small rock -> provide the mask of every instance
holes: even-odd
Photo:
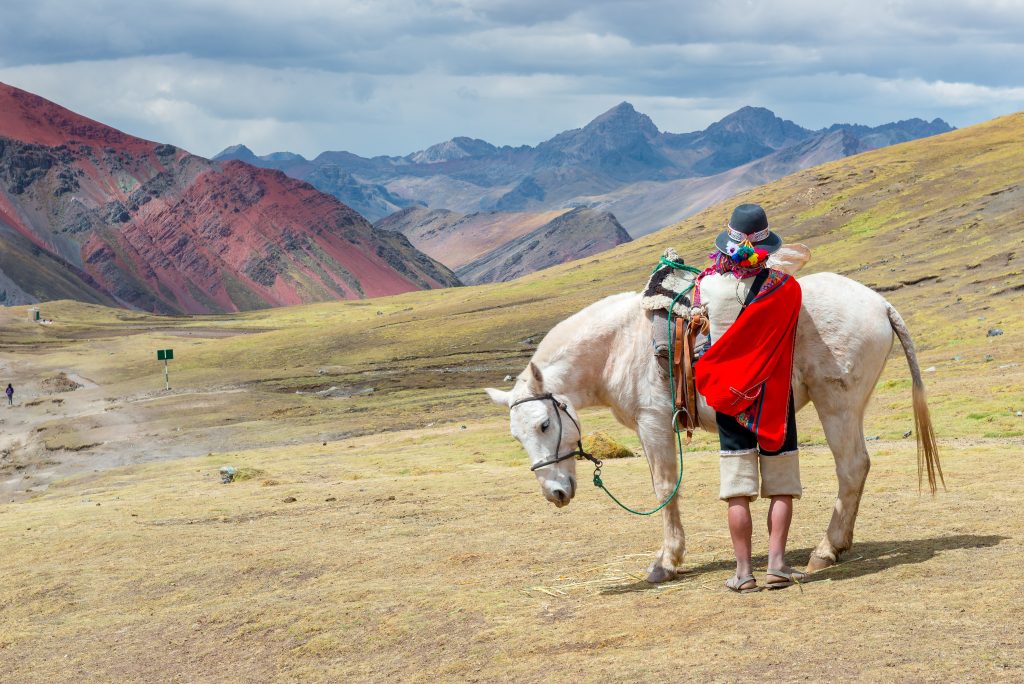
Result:
[[[998,328],[990,328],[987,332],[987,337],[993,337],[998,336],[1003,334],[1003,330]]]
[[[865,438],[865,441],[875,441],[880,440],[880,436],[875,435],[877,436],[870,436]]]
[[[532,337],[528,337],[524,342],[525,344],[530,345],[534,344],[534,338]]]
[[[961,356],[957,355],[952,358],[953,361],[958,362],[962,360]]]
[[[227,484],[231,483],[234,479],[236,473],[236,469],[231,466],[222,466],[219,471],[221,479],[222,484]]]
[[[1018,417],[1024,417],[1024,412],[1018,410],[1015,414],[1017,418]]]
[[[504,382],[508,382],[513,380],[513,376],[509,374],[508,373],[503,379]]]
[[[98,502],[94,505],[99,506],[101,506],[101,504],[102,503]]]
[[[337,498],[333,496],[329,497],[328,497],[324,500],[327,502],[333,502],[337,500]]]
[[[912,435],[912,430],[907,430],[903,435],[904,440]]]
[[[936,367],[934,366],[932,366],[925,369],[924,368],[924,372],[934,372],[936,371]]]
[[[322,446],[327,446],[327,442],[325,440],[322,444]]]
[[[989,362],[993,361],[994,357],[990,354],[986,354],[984,358],[984,361]]]
[[[292,496],[288,496],[283,499],[282,502],[287,503],[292,503],[297,501],[296,497]]]
[[[387,497],[388,502],[389,501],[393,501],[396,500],[396,497],[392,495],[392,496]]]

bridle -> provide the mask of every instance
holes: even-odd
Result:
[[[582,443],[582,432],[579,424],[573,416],[568,412],[566,403],[557,400],[550,392],[540,395],[521,399],[510,404],[510,410],[521,404],[534,401],[550,401],[554,407],[558,423],[558,439],[556,443],[554,455],[548,459],[529,467],[532,472],[544,467],[556,464],[576,456],[580,456],[589,460],[600,470],[603,461],[584,451]],[[576,429],[579,436],[576,449],[565,454],[559,455],[558,450],[562,442],[563,426],[561,416],[562,412],[569,417]]]

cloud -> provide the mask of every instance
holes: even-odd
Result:
[[[763,105],[807,127],[821,127],[837,121],[877,123],[900,118],[940,116],[961,126],[1024,107],[1024,73],[1008,66],[1024,61],[1024,2],[1003,0],[938,3],[918,0],[829,3],[818,0],[687,2],[675,0],[272,0],[179,0],[160,4],[104,0],[0,0],[0,78],[137,135],[172,142],[209,156],[228,144],[244,142],[259,152],[288,149],[310,155],[326,149],[347,149],[363,154],[404,154],[458,134],[482,137],[498,144],[534,144],[566,128],[579,126],[619,101],[630,100],[664,129],[679,132],[696,129],[745,104]]]

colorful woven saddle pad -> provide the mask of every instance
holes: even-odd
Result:
[[[664,260],[680,264],[684,262],[673,248],[667,248],[663,254],[663,260],[650,277],[642,293],[641,305],[643,309],[653,311],[663,310],[667,312],[675,300],[674,314],[683,315],[688,314],[691,304],[689,292],[692,288],[696,275],[693,273],[664,264]],[[676,299],[679,294],[686,292],[683,296]]]

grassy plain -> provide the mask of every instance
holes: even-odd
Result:
[[[865,154],[791,176],[611,252],[502,284],[215,317],[165,318],[69,302],[43,304],[49,327],[30,323],[25,308],[0,309],[0,379],[14,377],[20,405],[0,411],[0,540],[0,681],[141,681],[550,680],[571,677],[585,681],[804,679],[935,681],[953,679],[1020,681],[1024,601],[1016,588],[1024,536],[1024,483],[1017,471],[1024,441],[1022,295],[1024,116],[1017,115],[947,135]],[[717,491],[715,444],[700,434],[688,455],[682,506],[689,542],[688,571],[680,581],[653,587],[640,579],[662,536],[658,522],[625,515],[589,486],[560,512],[542,500],[503,414],[479,390],[521,370],[536,343],[553,323],[605,294],[639,288],[663,247],[673,245],[692,263],[699,263],[734,202],[764,203],[776,229],[815,252],[808,269],[838,271],[883,291],[905,317],[919,347],[949,489],[934,499],[917,495],[913,441],[901,437],[912,424],[908,373],[898,345],[875,394],[867,421],[873,463],[853,549],[844,562],[799,589],[739,597],[722,590],[732,557]],[[791,540],[794,564],[804,561],[826,527],[835,485],[829,454],[810,410],[800,415],[805,486]],[[607,466],[604,479],[632,502],[651,501],[644,461],[624,458]],[[62,371],[82,380],[83,388],[58,395],[43,391],[42,380]],[[583,415],[585,430],[603,429],[638,447],[603,411]],[[174,347],[170,392],[164,392],[154,349]],[[222,464],[246,469],[247,479],[221,486],[216,473]]]

